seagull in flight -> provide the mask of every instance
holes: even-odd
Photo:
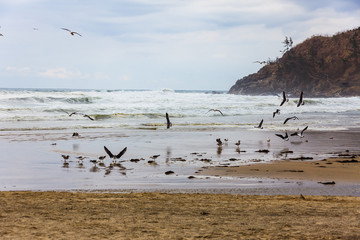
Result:
[[[127,148],[126,146],[119,154],[115,155],[114,155],[110,152],[111,151],[107,149],[105,145],[104,148],[105,152],[109,155],[109,157],[114,159],[114,160],[118,159],[126,152]]]
[[[166,113],[167,127],[168,128],[169,128],[173,125],[172,124],[170,121],[168,113]]]
[[[294,120],[300,120],[295,116],[287,118],[286,118],[283,124],[286,124],[289,120],[293,119]]]
[[[303,92],[301,92],[298,104],[297,105],[298,108],[300,105],[304,105],[305,104],[303,100]]]
[[[257,127],[256,125],[255,128],[258,128],[263,129],[262,125],[263,123],[263,118]]]
[[[254,61],[254,63],[265,64],[266,64],[266,61]]]
[[[66,28],[60,28],[63,30],[70,32],[71,35],[76,35],[74,34],[81,36],[82,36],[82,35],[76,32],[70,30]]]
[[[273,114],[273,118],[274,118],[276,114],[280,115],[280,109],[276,109],[275,113],[274,111]]]
[[[86,117],[93,121],[94,121],[94,117],[93,119],[92,117],[88,115],[83,113],[73,112],[70,113],[64,110],[61,110],[64,112],[68,114],[70,118],[72,115],[83,115],[83,117]]]
[[[283,99],[280,105],[281,106],[286,102],[288,102],[290,100],[288,99],[287,98],[284,90],[283,93]]]
[[[277,136],[281,138],[286,141],[290,140],[289,139],[287,132],[285,132],[285,135],[278,134],[274,134]]]
[[[303,133],[307,130],[308,126],[307,126],[299,133],[298,131],[294,133],[291,134],[291,136],[300,136],[298,137],[302,138],[304,137]]]
[[[223,117],[224,115],[220,110],[216,109],[210,109],[207,113],[211,111],[215,111],[219,112]]]

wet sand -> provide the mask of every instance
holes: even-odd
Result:
[[[315,161],[287,160],[278,160],[267,163],[260,163],[237,166],[232,166],[228,167],[224,166],[212,167],[203,167],[200,172],[201,175],[220,176],[245,177],[250,177],[274,179],[280,179],[303,180],[317,182],[326,185],[330,185],[338,183],[347,184],[360,184],[360,156],[352,154],[340,154],[342,157],[331,158]]]
[[[305,196],[305,200],[298,196],[250,196],[223,194],[176,194],[154,193],[136,193],[124,194],[102,193],[41,192],[0,192],[0,239],[37,239],[41,238],[52,239],[199,239],[337,239],[360,239],[360,198],[349,197]]]

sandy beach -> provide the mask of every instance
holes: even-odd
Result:
[[[299,144],[272,139],[271,145],[256,139],[265,139],[269,132],[257,132],[244,143],[239,152],[234,143],[242,131],[182,132],[177,131],[171,132],[160,131],[123,132],[109,134],[105,132],[81,132],[81,138],[72,138],[68,133],[4,135],[0,147],[9,154],[2,160],[5,168],[0,169],[2,178],[0,197],[0,239],[21,239],[42,238],[65,239],[240,239],[356,239],[360,237],[359,223],[360,211],[360,160],[357,145],[352,141],[357,134],[343,133],[323,133],[309,132],[307,140]],[[121,167],[115,167],[109,172],[109,160],[104,161],[104,166],[91,164],[90,160],[104,153],[104,144],[112,150],[119,146],[128,146],[128,151],[120,162]],[[229,137],[229,141],[219,149],[214,140]],[[70,160],[65,164],[60,154],[70,154]],[[81,165],[77,158],[80,154],[87,157]],[[168,170],[175,173],[167,175]]]
[[[179,194],[145,193],[116,194],[106,193],[38,192],[0,192],[0,235],[2,239],[136,239],[274,239],[358,239],[360,235],[360,199],[355,197],[306,196],[304,200],[298,196],[252,196],[213,194]]]

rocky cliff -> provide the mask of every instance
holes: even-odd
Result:
[[[341,33],[331,36],[314,36],[308,39],[287,51],[283,56],[275,61],[270,61],[256,73],[247,76],[237,81],[235,85],[230,88],[229,93],[233,94],[256,95],[263,95],[276,94],[280,93],[284,90],[289,94],[298,95],[302,90],[307,97],[328,97],[351,96],[356,96],[360,95],[360,26],[359,28]]]

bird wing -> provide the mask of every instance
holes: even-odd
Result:
[[[294,136],[298,135],[298,132],[297,132],[290,134],[290,136]]]
[[[117,156],[116,154],[116,158],[119,158],[126,152],[127,148],[126,146]]]
[[[261,122],[260,122],[258,127],[261,128],[261,127],[263,123],[263,119],[262,118]]]
[[[167,127],[168,128],[169,128],[173,125],[172,124],[170,121],[168,113],[166,113]]]
[[[219,111],[218,112],[222,114],[220,115],[223,115],[224,117],[224,115],[220,110],[216,109],[215,111]]]
[[[298,108],[302,103],[303,99],[303,92],[301,92],[298,104],[297,105]]]
[[[280,134],[274,134],[277,136],[283,139],[285,139],[283,138],[285,137]]]
[[[66,28],[61,28],[61,29],[66,31],[70,32],[72,31]]]
[[[286,119],[285,120],[283,124],[286,124],[287,122],[288,121],[292,118],[288,118]]]
[[[307,130],[308,126],[306,126],[301,132],[302,135],[303,133],[303,132]]]
[[[86,117],[93,121],[95,120],[90,116],[86,114],[84,114],[83,117]]]
[[[280,105],[281,107],[286,101],[286,95],[284,90],[283,93],[283,99]]]
[[[111,150],[109,150],[104,146],[104,147],[105,152],[110,156],[108,157],[112,158],[115,156],[109,151]]]
[[[273,112],[273,119],[275,116],[276,112]]]
[[[82,36],[82,35],[76,32],[72,32],[72,34],[76,34],[80,36]]]

